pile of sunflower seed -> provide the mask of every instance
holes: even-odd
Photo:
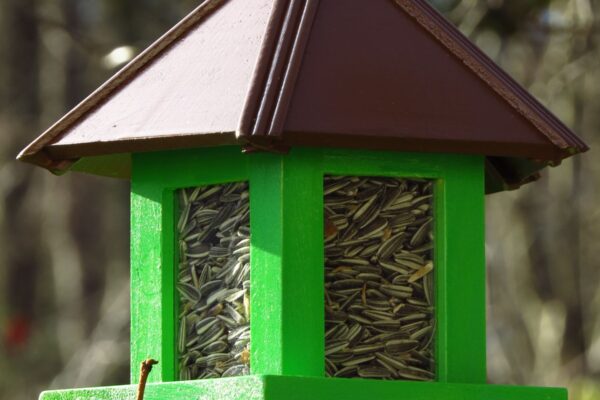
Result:
[[[180,206],[180,217],[178,222],[179,244],[179,263],[177,287],[179,295],[179,328],[178,337],[179,371],[181,380],[213,378],[249,374],[250,342],[250,312],[249,308],[250,272],[250,250],[249,201],[248,185],[244,182],[179,190]]]
[[[327,176],[324,183],[325,221],[325,357],[326,376],[413,380],[430,380],[434,379],[433,340],[435,327],[433,300],[433,233],[433,182],[425,180],[336,176]]]

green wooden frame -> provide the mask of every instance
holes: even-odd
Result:
[[[365,400],[369,399],[386,400],[405,399],[410,400],[567,400],[567,390],[560,388],[523,387],[480,384],[461,384],[430,382],[384,381],[357,379],[276,376],[260,376],[253,375],[241,377],[162,383],[151,383],[146,387],[145,400],[304,400]],[[137,385],[126,385],[111,387],[42,392],[39,400],[135,400]]]
[[[263,153],[243,154],[238,146],[216,148],[134,154],[132,162],[131,230],[132,306],[131,347],[131,382],[137,382],[139,363],[149,356],[162,360],[150,377],[154,382],[175,381],[176,306],[174,288],[174,267],[176,263],[174,225],[174,190],[179,188],[246,180],[250,182],[251,260],[251,309],[255,310],[251,323],[252,341],[251,374],[323,377],[324,373],[323,240],[323,176],[327,174],[428,178],[436,180],[435,192],[436,236],[435,240],[437,333],[436,342],[437,382],[486,383],[485,332],[484,188],[484,162],[481,156],[379,152],[355,150],[294,148],[288,155]]]

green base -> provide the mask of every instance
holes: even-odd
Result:
[[[383,381],[356,379],[315,378],[280,376],[251,376],[206,380],[147,384],[145,400],[263,400],[357,400],[361,399],[396,400],[567,400],[567,390],[560,388],[549,388],[506,386],[394,381]],[[41,394],[40,400],[124,400],[135,399],[136,385],[127,385],[101,388],[48,391]]]

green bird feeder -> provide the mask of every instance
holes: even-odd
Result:
[[[584,143],[423,0],[207,0],[27,147],[18,157],[58,174],[71,170],[131,180],[131,385],[43,392],[40,399],[131,399],[136,395],[139,363],[150,357],[159,360],[148,380],[145,399],[278,399],[567,400],[565,389],[486,385],[484,194],[517,188],[536,179],[539,170],[588,149]]]

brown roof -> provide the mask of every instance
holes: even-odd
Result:
[[[581,140],[423,0],[384,0],[354,1],[351,7],[338,0],[207,0],[188,16],[27,147],[18,157],[57,172],[67,170],[78,158],[163,149],[238,144],[259,149],[276,150],[300,145],[479,154],[487,156],[487,191],[516,187],[534,178],[538,170],[588,148]],[[116,164],[108,174],[120,174],[128,168]],[[122,162],[128,163],[128,157],[115,157]]]

